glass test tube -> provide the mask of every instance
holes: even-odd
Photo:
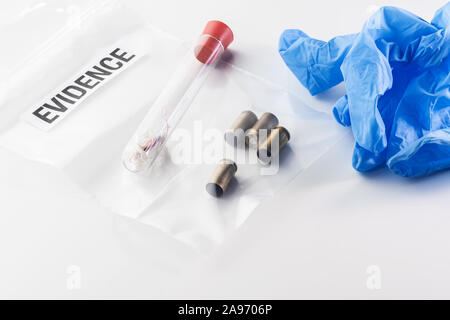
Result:
[[[174,129],[179,123],[190,106],[209,73],[233,40],[233,34],[230,28],[220,21],[209,21],[193,50],[190,50],[180,63],[179,67],[153,105],[124,150],[123,163],[128,170],[138,173],[148,171],[162,150],[166,142]]]

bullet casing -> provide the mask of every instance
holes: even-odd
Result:
[[[286,145],[290,139],[290,134],[287,129],[281,126],[277,126],[272,129],[269,135],[265,141],[261,141],[258,147],[257,152],[257,156],[260,161],[264,164],[268,164],[271,162],[272,158],[278,156],[281,151]]]
[[[257,147],[259,142],[259,137],[261,133],[260,130],[267,130],[267,135],[269,135],[270,130],[277,126],[279,124],[279,120],[274,114],[267,112],[262,115],[260,119],[256,122],[252,128],[247,131],[246,138],[246,145],[253,147]]]
[[[251,111],[243,111],[234,122],[230,128],[226,131],[224,137],[226,142],[230,145],[237,146],[241,144],[243,145],[245,140],[245,134],[247,130],[253,127],[258,120],[257,116]]]
[[[229,159],[225,159],[220,161],[213,174],[210,180],[206,186],[206,189],[208,193],[215,197],[221,197],[226,191],[232,179],[237,171],[237,166],[235,162]]]

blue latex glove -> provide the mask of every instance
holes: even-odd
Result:
[[[397,174],[410,177],[427,175],[450,167],[450,79],[449,75],[450,31],[450,2],[437,12],[432,22],[427,22],[405,10],[393,7],[383,7],[367,21],[359,34],[336,37],[328,42],[312,39],[300,30],[286,30],[280,38],[279,51],[284,61],[304,86],[314,95],[332,87],[344,81],[348,93],[336,103],[333,112],[338,122],[345,126],[351,126],[356,142],[353,158],[353,167],[360,171],[368,171],[385,164]]]

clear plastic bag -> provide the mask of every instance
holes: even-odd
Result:
[[[322,155],[339,140],[343,133],[329,114],[311,109],[299,99],[277,86],[223,61],[213,70],[177,129],[167,143],[150,175],[140,176],[125,170],[121,160],[123,151],[128,141],[173,72],[180,57],[186,53],[186,48],[179,40],[148,25],[132,12],[115,2],[109,2],[92,11],[87,18],[68,28],[23,65],[15,76],[2,84],[2,99],[0,107],[0,145],[33,160],[44,162],[61,169],[84,190],[113,212],[133,218],[162,230],[202,252],[210,252],[243,223],[256,208]],[[56,125],[45,131],[24,120],[23,115],[77,75],[82,74],[90,62],[119,45],[139,51],[139,60],[89,96]],[[243,110],[253,110],[258,116],[265,112],[277,114],[281,124],[289,130],[292,138],[280,156],[279,164],[264,168],[255,161],[252,150],[236,149],[224,143],[223,134]],[[224,155],[235,158],[238,166],[236,180],[221,199],[211,197],[205,190],[205,186],[217,163]]]

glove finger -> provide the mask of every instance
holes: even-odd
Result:
[[[356,140],[360,146],[369,151],[377,154],[381,153],[387,146],[386,132],[384,123],[379,111],[378,106],[379,97],[384,95],[386,91],[392,88],[393,78],[390,66],[386,58],[376,49],[367,45],[362,38],[354,46],[345,60],[341,68],[344,75],[347,92],[350,118],[352,125],[352,129]]]
[[[343,126],[347,127],[351,126],[350,116],[349,111],[348,99],[347,95],[345,95],[337,101],[333,109],[333,114],[337,122]]]
[[[354,150],[352,161],[352,166],[353,164],[354,169],[360,172],[366,172],[371,171],[380,167],[384,165],[386,160],[386,151],[381,152],[383,153],[377,154],[373,153],[363,148],[356,143]]]
[[[357,35],[350,35],[337,37],[327,42],[311,38],[302,31],[289,29],[284,31],[280,37],[279,46],[279,53],[286,64],[298,79],[309,91],[313,96],[336,85],[343,81],[343,77],[340,68],[343,61],[354,41]]]
[[[450,28],[450,2],[447,2],[445,5],[436,12],[434,17],[432,21],[432,24],[439,28],[446,29]]]
[[[417,177],[426,176],[436,172],[450,168],[450,127],[432,132],[412,142],[402,149],[396,154],[388,159],[387,164],[389,169],[399,175],[406,177]]]

